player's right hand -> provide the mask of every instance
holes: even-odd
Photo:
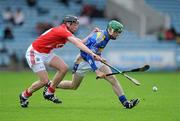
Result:
[[[101,78],[105,78],[106,76],[107,75],[99,70],[94,71],[96,72],[97,77]]]

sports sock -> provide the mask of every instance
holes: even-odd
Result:
[[[120,102],[121,102],[123,105],[125,101],[127,101],[126,97],[124,96],[126,95],[123,95],[119,97]]]
[[[22,94],[22,97],[26,99],[28,99],[31,95],[32,97],[32,93],[29,93],[27,88]]]
[[[56,90],[51,87],[48,87],[46,94],[46,95],[50,95],[54,94],[55,91]]]

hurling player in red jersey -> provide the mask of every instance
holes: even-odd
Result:
[[[102,58],[95,54],[82,43],[81,40],[74,36],[73,33],[77,30],[79,23],[79,21],[77,17],[69,15],[64,18],[62,23],[60,26],[52,28],[47,31],[38,37],[29,47],[26,53],[26,58],[29,66],[33,71],[38,76],[39,80],[33,83],[30,87],[25,90],[19,95],[21,108],[22,107],[28,107],[28,99],[32,94],[34,92],[38,90],[47,84],[49,80],[48,74],[46,70],[45,64],[46,64],[53,68],[57,70],[57,72],[52,80],[51,84],[43,94],[44,98],[51,101],[55,103],[61,103],[61,101],[54,95],[55,89],[60,82],[61,82],[65,75],[68,69],[68,67],[64,61],[61,58],[54,54],[52,50],[55,48],[60,48],[64,46],[67,42],[70,42],[80,49],[88,53],[94,58],[97,60],[102,60]],[[99,73],[99,76],[104,77],[105,73]]]

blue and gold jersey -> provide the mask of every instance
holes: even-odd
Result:
[[[110,39],[108,36],[108,32],[106,30],[102,30],[102,31],[94,33],[91,37],[90,36],[85,44],[85,45],[95,53],[99,55],[101,55],[101,53],[106,46]]]
[[[92,36],[91,35],[88,39],[85,44],[87,47],[95,53],[99,55],[101,55],[101,53],[106,46],[110,39],[108,35],[108,32],[105,30],[101,30],[103,31],[95,32]],[[94,61],[95,60],[91,57],[92,56],[83,51],[80,51],[80,54],[83,59],[89,63],[91,67],[94,71],[97,70],[97,66],[95,65]]]

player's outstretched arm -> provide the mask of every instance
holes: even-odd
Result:
[[[94,53],[87,47],[82,43],[80,39],[74,36],[70,36],[69,38],[68,36],[68,40],[72,43],[77,47],[83,51],[89,54],[94,58],[99,61],[103,60],[102,59],[102,58]]]

